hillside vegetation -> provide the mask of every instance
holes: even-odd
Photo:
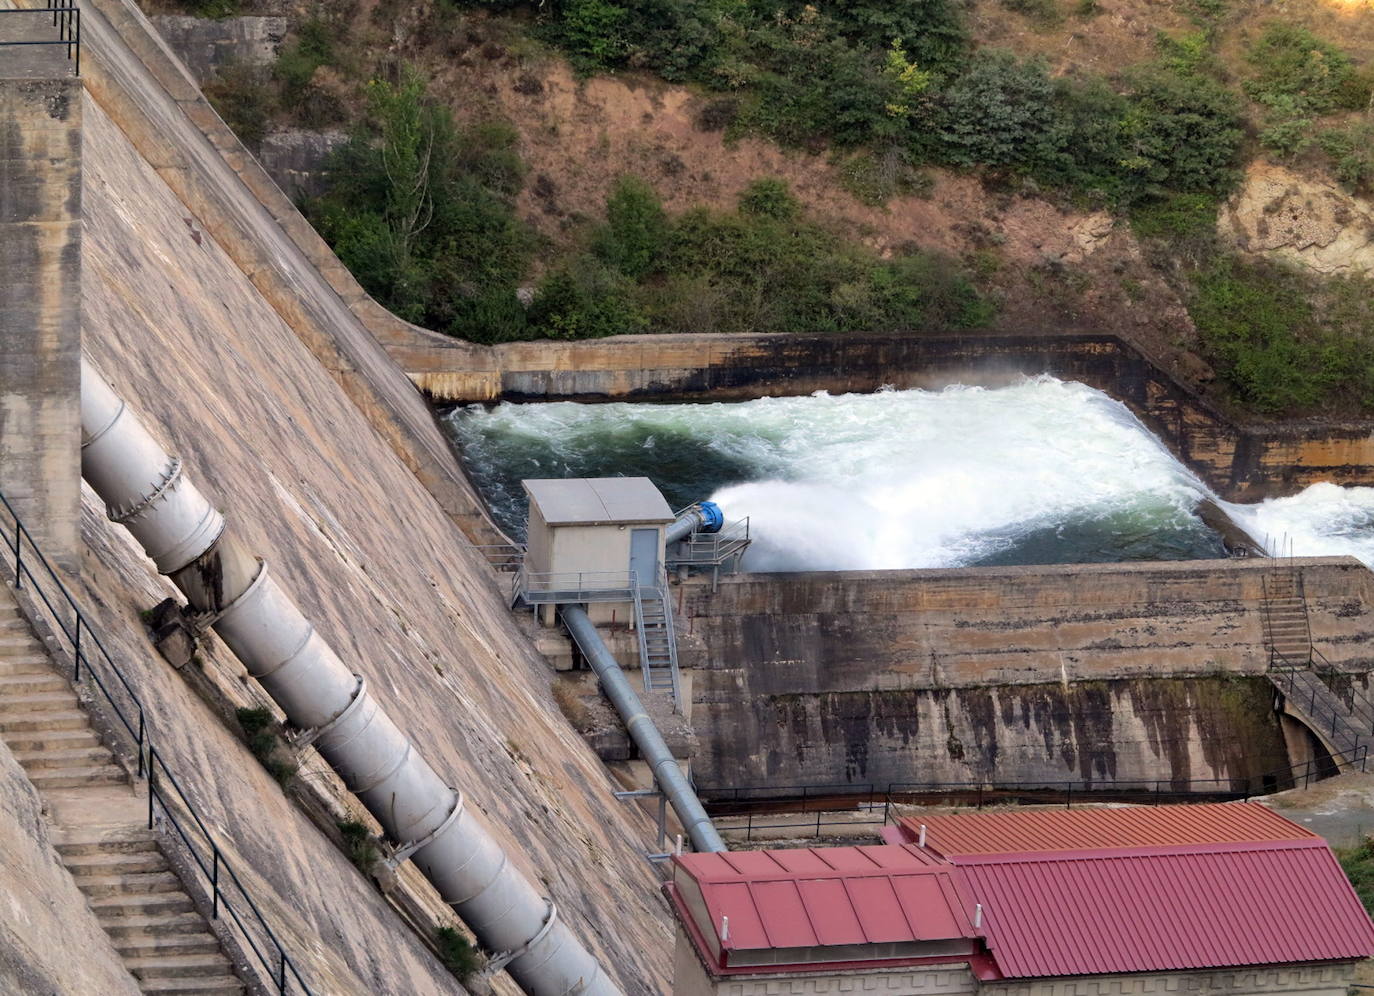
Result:
[[[971,6],[954,0],[836,0],[832,4],[767,0],[565,0],[530,3],[443,1],[400,10],[322,4],[301,21],[270,78],[229,75],[216,94],[225,115],[250,139],[274,120],[309,126],[344,122],[355,136],[337,155],[335,188],[305,205],[307,213],[372,294],[405,318],[473,341],[600,336],[630,332],[927,330],[990,327],[1106,327],[1134,337],[1166,362],[1197,355],[1180,369],[1203,385],[1215,374],[1219,401],[1261,415],[1374,410],[1374,334],[1367,277],[1325,278],[1233,255],[1215,238],[1216,210],[1238,187],[1245,163],[1258,155],[1333,175],[1352,192],[1368,195],[1374,182],[1372,30],[1352,51],[1314,32],[1320,21],[1228,0],[1188,0],[1157,13],[1160,25],[1102,72],[1100,59],[1049,61],[1047,39],[1110,37],[1122,20],[1090,0],[1000,0]],[[566,108],[555,108],[548,66],[562,56],[588,82],[610,73],[688,86],[692,132],[772,165],[694,204],[690,192],[721,186],[714,173],[671,152],[614,163],[628,120],[603,122],[597,145],[572,150]],[[1107,253],[1035,257],[1039,237],[1000,228],[1007,207],[1044,202],[1050,222],[1098,215],[1119,219]],[[894,239],[885,235],[955,188],[977,214]],[[836,211],[833,192],[814,197],[818,173],[851,200]],[[545,110],[513,115],[512,99]],[[579,210],[562,206],[582,186]]]

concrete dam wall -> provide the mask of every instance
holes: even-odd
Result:
[[[694,680],[693,720],[701,745],[693,770],[702,786],[888,783],[892,781],[1198,779],[1256,776],[1288,765],[1268,680],[1262,609],[1264,583],[1273,561],[1242,561],[742,576],[723,579],[716,593],[696,582],[680,587],[680,618],[702,661]],[[1374,575],[1352,558],[1307,558],[1291,562],[1304,574],[1315,644],[1338,668],[1358,674],[1373,668],[1374,612],[1368,609]]]
[[[629,993],[665,992],[671,947],[668,915],[641,850],[653,828],[636,810],[617,804],[609,774],[557,711],[546,665],[511,619],[491,573],[463,529],[480,535],[480,508],[422,398],[224,163],[235,149],[213,147],[189,117],[209,110],[183,74],[170,92],[144,60],[168,57],[134,6],[113,1],[83,8],[83,89],[72,135],[81,155],[66,161],[80,174],[80,324],[85,352],[214,502],[227,510],[253,550],[261,550],[319,630],[394,714],[527,876],[553,897],[561,918]],[[452,917],[407,865],[375,882],[359,872],[333,838],[336,820],[365,816],[310,747],[291,748],[301,766],[286,791],[244,746],[233,708],[268,704],[240,664],[214,636],[206,637],[195,660],[180,674],[155,652],[139,614],[174,592],[87,488],[81,503],[79,577],[71,581],[74,593],[145,706],[156,747],[314,991],[342,994],[466,992],[422,938]],[[44,922],[0,915],[35,983],[8,988],[119,991],[98,978],[99,966],[64,971],[28,936]],[[5,792],[25,846],[53,863],[24,800]],[[62,468],[80,492],[75,459]],[[513,992],[511,980],[497,978],[496,992]],[[326,813],[306,808],[326,796]]]

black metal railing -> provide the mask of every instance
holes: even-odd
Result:
[[[1348,700],[1322,680],[1317,671],[1297,668],[1283,668],[1270,671],[1270,678],[1280,689],[1288,701],[1305,713],[1309,721],[1320,730],[1326,730],[1334,737],[1340,732],[1342,725],[1348,725],[1356,737],[1356,747],[1366,737],[1374,737],[1374,704],[1351,688]],[[1311,676],[1307,688],[1299,687],[1299,675]],[[1328,695],[1331,700],[1323,701]]]
[[[73,660],[73,684],[85,681],[103,697],[136,750],[138,776],[146,780],[148,793],[147,826],[153,830],[161,813],[164,825],[173,830],[204,876],[214,919],[224,912],[279,993],[312,993],[192,802],[155,746],[146,708],[61,579],[39,548],[4,494],[0,492],[0,533],[16,589],[29,591],[45,611],[55,637],[64,640]]]
[[[61,45],[66,47],[66,57],[73,62],[75,75],[80,77],[81,11],[74,0],[53,0],[45,7],[9,8],[0,9],[0,15],[11,14],[50,14],[58,36],[54,39],[26,40],[7,40],[0,32],[0,47]]]
[[[756,786],[704,789],[700,792],[705,808],[716,819],[743,818],[734,825],[722,823],[723,831],[744,831],[748,839],[755,831],[789,829],[818,836],[827,828],[878,825],[888,822],[897,804],[952,804],[976,807],[1011,804],[1064,805],[1125,801],[1152,805],[1209,801],[1239,801],[1308,785],[1339,771],[1367,770],[1368,745],[1361,746],[1260,775],[1211,779],[1071,780],[1026,783],[966,782],[898,782],[856,785]],[[783,814],[797,814],[795,819],[786,819]]]
[[[820,837],[830,831],[832,836],[844,836],[843,830],[862,830],[866,827],[881,827],[889,822],[890,799],[883,789],[871,786],[864,792],[853,792],[851,786],[802,786],[783,806],[771,800],[738,800],[706,804],[720,831],[730,833],[744,831],[746,840],[752,840],[755,832],[785,830],[795,837],[811,836]]]

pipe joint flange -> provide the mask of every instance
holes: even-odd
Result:
[[[361,675],[355,673],[354,676],[357,680],[354,694],[348,705],[329,721],[319,726],[306,730],[301,731],[295,738],[294,743],[302,748],[312,745],[320,737],[325,735],[341,723],[359,708],[364,699],[364,694],[366,690],[366,679]]]
[[[178,456],[172,456],[171,461],[158,483],[150,494],[142,497],[127,509],[107,505],[107,515],[110,520],[121,525],[145,510],[176,486],[183,472],[183,462]]]
[[[122,398],[115,397],[119,404],[110,420],[101,428],[82,441],[81,447],[82,451],[96,442],[108,433],[120,420],[126,412],[126,405]]]
[[[545,897],[547,913],[538,931],[520,947],[511,951],[494,953],[489,959],[487,969],[493,975],[503,970],[512,962],[528,953],[536,945],[549,935],[558,920],[558,910],[552,899]]]
[[[231,621],[239,609],[246,604],[250,597],[254,593],[266,583],[268,576],[268,564],[263,558],[257,557],[259,568],[253,579],[234,600],[221,607],[216,614],[215,621]]]
[[[465,799],[462,792],[449,786],[455,794],[455,803],[453,809],[438,827],[423,837],[411,842],[397,846],[384,863],[394,870],[416,853],[435,841],[453,825],[461,816],[465,807]]]
[[[350,786],[350,791],[358,795],[366,794],[389,779],[409,761],[414,751],[413,743],[408,738],[405,742],[405,748],[401,753],[395,764],[385,771],[375,775],[367,783],[354,786]]]

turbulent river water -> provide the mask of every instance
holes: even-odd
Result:
[[[1000,390],[953,386],[940,391],[884,391],[875,394],[770,398],[740,403],[678,404],[504,404],[456,409],[444,419],[499,522],[513,536],[523,537],[526,510],[521,479],[637,475],[652,478],[675,508],[709,497],[732,519],[749,516],[754,540],[744,567],[757,571],[840,570],[1193,559],[1225,556],[1220,540],[1193,512],[1199,499],[1211,493],[1123,405],[1084,385],[1039,376]],[[1351,553],[1374,565],[1374,489],[1319,484],[1293,497],[1249,505],[1223,504],[1243,527],[1277,551],[1306,555]]]

